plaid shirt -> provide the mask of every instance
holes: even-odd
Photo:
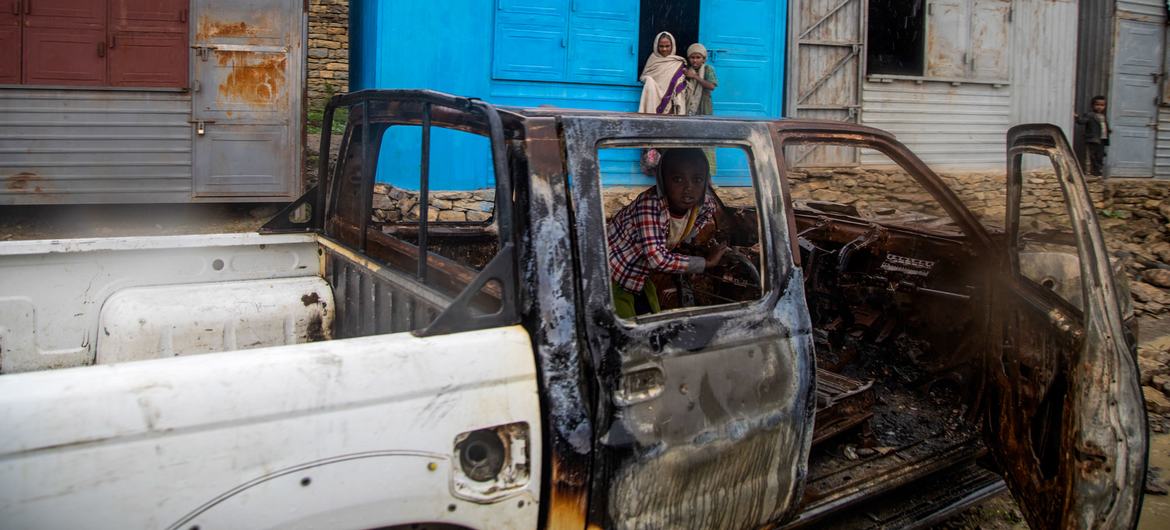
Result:
[[[674,253],[667,246],[668,227],[670,216],[666,199],[659,197],[655,187],[651,187],[637,196],[634,201],[620,210],[608,224],[609,263],[612,280],[629,292],[638,293],[642,291],[648,274],[652,271],[672,273],[684,273],[688,268],[688,260],[698,258]],[[712,194],[707,192],[691,231],[683,236],[682,241],[690,240],[707,224],[713,221],[716,204]]]

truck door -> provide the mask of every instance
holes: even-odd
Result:
[[[1010,270],[998,288],[1004,335],[1002,353],[989,357],[988,404],[986,423],[993,454],[1032,528],[1133,528],[1140,512],[1148,441],[1145,412],[1134,352],[1123,327],[1116,285],[1110,273],[1108,256],[1082,174],[1061,131],[1052,125],[1021,125],[1008,132],[1008,191],[1007,230]]]
[[[590,524],[608,528],[748,528],[783,519],[796,507],[805,474],[813,424],[813,361],[810,323],[799,269],[794,267],[775,154],[766,124],[707,120],[697,127],[693,120],[568,117],[563,118],[573,212],[584,330],[591,367],[597,382],[592,479],[589,512]],[[674,309],[632,318],[617,317],[612,288],[606,218],[618,211],[611,203],[629,198],[628,191],[603,193],[606,173],[598,164],[598,151],[654,148],[696,147],[736,151],[753,171],[752,186],[737,190],[754,202],[759,224],[738,234],[759,244],[756,293],[743,300]],[[735,190],[722,187],[718,193],[727,201]]]

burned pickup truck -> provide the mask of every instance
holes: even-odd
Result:
[[[226,527],[433,528],[889,528],[926,526],[1007,487],[1034,528],[1132,528],[1137,522],[1146,463],[1147,433],[1124,288],[1114,277],[1084,180],[1059,129],[1042,124],[1009,131],[1006,191],[997,226],[976,215],[944,181],[888,133],[855,125],[809,121],[668,117],[545,108],[515,109],[427,91],[365,91],[334,97],[326,111],[321,153],[327,153],[336,109],[349,109],[337,156],[321,156],[321,183],[267,225],[262,234],[0,243],[0,522],[11,528],[59,527],[212,529]],[[650,152],[701,149],[718,186],[703,190],[715,212],[684,254],[724,256],[688,273],[654,275],[659,307],[618,316],[608,235],[621,208],[649,181],[637,176]],[[492,161],[477,215],[453,209],[451,194],[440,195],[432,142],[483,146]],[[835,151],[887,164],[879,177],[852,172],[841,188],[807,186],[810,162]]]

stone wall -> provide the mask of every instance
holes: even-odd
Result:
[[[349,54],[349,4],[348,0],[310,0],[309,9],[307,55],[307,96],[310,107],[322,105],[323,100],[335,93],[348,91]]]
[[[434,191],[429,194],[429,206],[427,215],[428,221],[455,222],[483,222],[490,219],[495,206],[493,189],[465,191]],[[384,184],[375,184],[372,212],[376,221],[383,222],[418,221],[420,216],[419,199],[418,192],[405,190]]]

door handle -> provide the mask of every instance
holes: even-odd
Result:
[[[20,15],[21,11],[21,0],[12,0],[12,15]]]
[[[106,52],[107,46],[104,40],[97,44],[97,53],[98,57],[106,57]]]
[[[24,0],[24,11],[25,15],[31,15],[31,12],[32,0]]]
[[[116,47],[117,41],[117,34],[113,34],[111,37],[111,42],[109,46],[110,50]]]
[[[181,9],[179,15],[179,21],[183,23],[187,22],[188,13],[188,9]]]

